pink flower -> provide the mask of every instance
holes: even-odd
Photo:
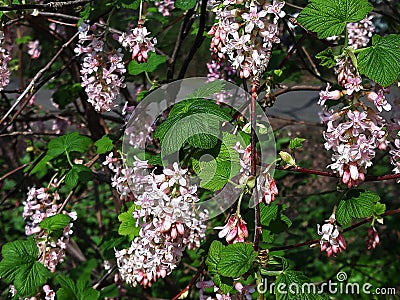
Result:
[[[346,89],[347,95],[351,95],[354,93],[352,92],[357,92],[361,90],[362,88],[362,84],[361,86],[362,80],[360,76],[355,76],[352,74],[349,75],[347,75],[346,82],[344,86]]]
[[[380,242],[379,236],[377,231],[376,230],[372,225],[368,230],[368,238],[366,242],[367,248],[368,250],[375,249],[376,247]]]
[[[36,41],[32,41],[28,42],[27,47],[28,45],[28,54],[32,56],[31,57],[32,59],[36,59],[40,56],[41,52],[41,48],[39,44],[39,40],[34,40]]]
[[[249,13],[244,13],[243,12],[242,17],[246,24],[245,28],[245,32],[250,33],[251,33],[254,27],[255,26],[256,26],[260,29],[264,29],[264,22],[259,18],[262,18],[266,16],[268,11],[262,10],[259,12],[257,12],[257,6],[253,5],[251,5],[249,11]]]
[[[346,249],[346,243],[344,238],[342,234],[335,223],[336,221],[333,214],[327,224],[323,224],[322,229],[318,223],[317,228],[317,233],[321,236],[320,245],[321,251],[326,251],[328,256],[332,256],[336,257],[338,253],[340,253]]]
[[[282,9],[285,4],[285,2],[281,2],[273,1],[273,4],[271,5],[264,4],[264,8],[267,12],[268,13],[274,14],[276,17],[277,18],[283,18],[286,14]]]
[[[385,97],[383,89],[379,89],[377,93],[373,92],[369,92],[367,95],[368,99],[371,101],[373,101],[380,113],[381,113],[383,108],[386,111],[390,111],[391,109],[392,108],[390,103],[388,103]]]
[[[225,237],[226,241],[230,244],[232,243],[243,242],[248,236],[248,232],[247,228],[246,223],[240,216],[236,215],[232,215],[229,219],[227,223],[224,227],[216,227],[213,229],[223,229],[218,233],[219,238],[221,238]]]
[[[260,188],[258,196],[259,198],[259,203],[262,202],[269,204],[273,201],[275,200],[275,196],[278,195],[278,189],[275,182],[274,178],[267,172],[263,172],[261,176],[258,179],[258,187]]]
[[[319,101],[318,102],[319,105],[324,105],[326,100],[338,100],[340,99],[342,95],[340,91],[339,90],[329,91],[331,87],[329,83],[328,83],[325,91],[320,91],[319,95],[320,97]]]

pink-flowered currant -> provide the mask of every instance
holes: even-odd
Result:
[[[278,23],[278,19],[284,17],[286,13],[281,10],[285,2],[277,2],[275,1],[271,4],[267,3],[261,6],[255,1],[240,1],[214,1],[213,11],[217,14],[218,23],[214,24],[208,34],[213,35],[211,43],[211,49],[215,59],[221,60],[228,59],[234,68],[238,70],[240,77],[245,78],[261,75],[266,68],[270,58],[272,45],[281,42],[277,35],[279,31]]]

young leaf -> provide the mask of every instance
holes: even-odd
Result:
[[[247,272],[251,267],[258,254],[253,248],[252,244],[246,243],[237,243],[226,246],[220,253],[221,258],[217,265],[218,273],[221,275],[228,277],[236,278]]]
[[[15,287],[20,297],[27,297],[34,296],[37,292],[39,288],[43,286],[51,275],[50,271],[42,264],[37,261],[38,257],[38,247],[32,238],[27,240],[19,240],[7,243],[2,248],[2,254],[3,258],[0,264],[0,277],[11,281]]]
[[[383,204],[379,202],[377,202],[374,207],[374,214],[378,216],[383,215],[381,214],[385,213],[386,209],[386,204]]]
[[[104,135],[101,139],[97,140],[94,144],[96,147],[96,153],[99,154],[104,154],[111,151],[113,148],[113,141],[106,135]]]
[[[337,220],[340,224],[344,226],[350,224],[353,218],[363,218],[372,216],[375,207],[375,203],[379,201],[380,197],[376,194],[374,192],[361,190],[353,190],[348,193],[347,198],[341,200],[337,208],[336,215]]]
[[[306,139],[302,138],[299,138],[297,137],[291,140],[290,141],[289,148],[292,150],[296,149],[301,148],[303,143]]]
[[[196,3],[196,0],[175,0],[174,5],[177,8],[184,10],[188,10],[194,7]]]
[[[380,85],[386,87],[392,84],[398,77],[400,73],[400,35],[390,34],[390,35],[383,37],[376,35],[372,36],[372,46],[361,50],[357,57],[358,64],[360,73],[365,75],[376,82]]]
[[[148,61],[144,63],[139,63],[133,60],[128,64],[128,70],[129,74],[133,75],[137,75],[143,72],[152,72],[156,70],[158,66],[166,62],[166,60],[167,60],[165,56],[155,54],[154,52],[150,52],[149,56],[148,57]]]
[[[63,230],[70,223],[71,219],[72,218],[65,214],[57,214],[46,218],[42,221],[40,223],[40,228],[47,230],[49,232]]]
[[[136,236],[138,236],[140,229],[141,228],[136,225],[136,221],[133,217],[133,213],[134,211],[137,207],[136,205],[132,205],[127,212],[121,213],[118,217],[118,219],[121,223],[119,227],[118,232],[120,235],[127,235],[131,241]]]
[[[333,36],[341,35],[345,29],[347,23],[360,21],[365,18],[368,13],[372,11],[373,7],[367,0],[311,0],[305,8],[300,13],[297,19],[299,23],[309,30],[317,33],[318,37],[322,39]]]
[[[331,68],[335,66],[337,62],[333,53],[332,48],[327,48],[327,49],[320,52],[315,56],[316,58],[321,60],[320,65],[329,68]]]

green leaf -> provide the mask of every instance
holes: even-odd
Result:
[[[78,280],[76,284],[72,279],[68,277],[63,275],[57,276],[56,281],[60,284],[61,288],[58,289],[56,293],[58,300],[95,300],[99,299],[100,292],[93,289],[89,281],[83,280]]]
[[[220,275],[221,274],[215,274],[213,277],[213,281],[216,286],[223,292],[221,293],[227,294],[233,290],[233,278]]]
[[[78,183],[82,183],[82,184],[86,183],[92,179],[93,174],[91,170],[87,167],[84,165],[75,164],[77,165],[73,165],[66,175],[65,179],[65,183],[68,191],[72,190]]]
[[[295,137],[297,138],[295,138],[291,140],[290,141],[289,148],[292,150],[294,150],[302,147],[303,146],[303,142],[307,139],[301,138]]]
[[[277,276],[274,288],[274,292],[277,300],[317,300],[328,299],[323,295],[317,293],[320,292],[320,287],[313,283],[309,278],[302,273],[297,271],[291,270],[286,270]]]
[[[337,62],[335,56],[336,55],[340,54],[339,53],[335,54],[331,47],[326,49],[318,53],[316,56],[317,59],[321,60],[320,65],[329,68],[331,68],[335,66]]]
[[[372,36],[372,46],[361,50],[357,57],[358,65],[360,73],[365,75],[376,82],[380,85],[386,87],[392,84],[398,77],[400,73],[400,35],[392,34],[384,37],[377,35]]]
[[[227,246],[221,250],[220,255],[220,260],[217,265],[218,274],[229,277],[236,278],[242,275],[248,271],[251,267],[258,254],[253,248],[252,244],[246,243],[236,243]]]
[[[192,8],[196,5],[196,0],[175,0],[174,5],[177,8],[184,10],[188,10]]]
[[[373,7],[367,0],[311,0],[307,6],[301,11],[297,19],[299,23],[309,30],[317,33],[318,37],[322,39],[333,36],[341,35],[345,29],[347,23],[360,21],[365,18],[368,13],[372,11]]]
[[[121,223],[118,230],[118,234],[123,235],[127,235],[131,241],[134,237],[138,236],[140,229],[141,228],[136,225],[136,221],[133,216],[133,212],[139,207],[137,205],[133,204],[129,209],[127,212],[121,213],[118,217],[118,219]]]
[[[51,216],[44,219],[44,220],[40,222],[40,228],[47,230],[49,232],[63,230],[71,221],[71,217],[65,214],[58,214]]]
[[[2,254],[3,258],[0,264],[0,277],[11,281],[15,287],[20,297],[26,297],[33,296],[37,293],[38,289],[42,287],[50,277],[51,275],[50,271],[42,264],[38,262],[38,253],[39,251],[37,246],[33,239],[29,239],[27,240],[19,240],[7,243],[2,248]]]
[[[263,203],[260,204],[260,220],[261,224],[265,226],[269,226],[270,222],[277,219],[278,217],[278,205],[275,203],[273,202],[268,205],[267,205]]]
[[[94,144],[96,147],[96,153],[99,154],[104,154],[111,151],[113,148],[113,141],[106,135],[104,135],[101,139],[97,140]]]
[[[217,274],[217,267],[218,263],[220,260],[220,253],[225,247],[220,241],[216,240],[214,240],[211,244],[206,260],[206,264],[211,275],[216,274]]]
[[[381,197],[373,192],[356,189],[348,192],[345,199],[341,200],[337,208],[336,215],[337,220],[342,226],[349,225],[354,218],[358,219],[372,216],[375,207],[375,203],[379,201]]]
[[[128,70],[129,74],[133,75],[137,75],[143,72],[152,72],[156,70],[158,66],[166,62],[166,57],[161,55],[157,55],[156,53],[152,52],[151,51],[148,57],[148,61],[144,63],[140,63],[140,64],[136,61],[132,60],[128,65]]]
[[[265,226],[272,233],[280,233],[288,229],[292,224],[291,220],[287,216],[282,213],[286,208],[286,206],[279,205],[274,202],[267,205],[263,203],[260,204],[260,218],[261,224]]]
[[[193,168],[201,180],[200,187],[213,191],[216,191],[224,187],[228,180],[236,176],[240,170],[240,164],[239,155],[234,147],[239,138],[235,135],[224,132],[217,156],[208,153],[202,152],[197,155],[192,157]],[[207,161],[203,160],[199,160],[203,154],[207,154],[214,160]],[[216,150],[219,148],[213,148]]]
[[[223,91],[225,87],[225,82],[222,80],[216,80],[214,81],[205,83],[194,91],[192,94],[187,95],[187,99],[194,98],[209,98],[215,94],[216,93]]]
[[[48,147],[47,155],[54,158],[61,154],[65,153],[76,152],[82,153],[87,152],[92,141],[89,137],[83,136],[77,132],[73,132],[54,139],[49,142]]]

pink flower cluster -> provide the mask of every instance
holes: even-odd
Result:
[[[172,168],[164,168],[161,174],[154,170],[149,174],[147,162],[136,159],[132,167],[124,170],[121,166],[112,166],[118,162],[109,156],[107,163],[117,175],[119,171],[124,176],[120,179],[113,179],[119,183],[118,190],[124,198],[135,198],[134,203],[137,207],[132,216],[136,220],[136,224],[140,227],[139,236],[135,237],[129,249],[117,250],[115,254],[121,278],[127,283],[133,285],[151,286],[153,282],[170,274],[179,263],[186,248],[191,249],[198,248],[205,237],[206,221],[208,217],[208,211],[198,212],[195,207],[199,199],[197,195],[197,186],[190,185],[186,169],[181,169],[177,163],[173,164]],[[135,186],[135,197],[129,194],[128,182],[130,186]]]
[[[246,224],[246,222],[242,219],[240,215],[234,214],[236,215],[233,215],[229,218],[227,223],[222,227],[216,227],[213,229],[221,229],[221,230],[218,235],[219,238],[224,238],[225,236],[226,241],[230,244],[240,242],[244,242],[245,240],[248,236],[248,230]]]
[[[9,84],[11,72],[8,68],[8,63],[10,62],[11,58],[10,51],[11,53],[12,48],[11,44],[8,42],[7,37],[3,31],[0,31],[0,91]]]
[[[55,272],[56,266],[64,260],[66,247],[70,239],[73,224],[72,222],[64,228],[63,235],[56,240],[50,237],[46,236],[46,232],[42,231],[40,227],[40,222],[46,218],[55,215],[59,207],[57,203],[60,199],[58,193],[49,193],[48,189],[43,187],[38,189],[34,188],[30,188],[27,194],[27,199],[23,202],[24,206],[23,216],[26,221],[25,231],[26,235],[35,235],[39,252],[40,261],[52,272]],[[77,217],[75,212],[66,214],[74,221]]]
[[[278,24],[278,18],[283,18],[286,14],[281,10],[285,2],[278,2],[274,0],[272,4],[265,3],[262,7],[253,1],[245,2],[242,0],[227,0],[225,1],[214,1],[214,10],[217,15],[218,23],[214,24],[209,34],[213,35],[211,46],[212,52],[221,60],[228,58],[234,68],[239,71],[240,77],[245,78],[252,76],[259,76],[266,68],[270,58],[270,54],[273,44],[281,42],[277,35],[279,31]]]
[[[49,285],[45,285],[42,287],[44,294],[44,298],[33,297],[25,298],[20,298],[18,299],[29,300],[38,300],[42,299],[47,300],[55,300],[56,298],[56,293],[51,288]],[[10,286],[10,291],[11,297],[14,297],[17,293],[17,291],[13,285]]]
[[[252,298],[251,294],[255,292],[255,290],[254,285],[244,285],[240,282],[235,282],[234,284],[235,290],[240,293],[238,293],[234,295],[229,294],[224,294],[220,292],[218,287],[214,284],[213,280],[210,280],[206,281],[200,281],[196,283],[196,287],[200,289],[199,295],[200,294],[199,300],[209,300],[216,299],[211,296],[204,295],[205,288],[214,288],[214,292],[216,292],[215,296],[217,300],[237,300],[242,299],[251,300]]]
[[[39,42],[39,40],[34,40],[36,41],[29,41],[27,45],[28,47],[28,51],[27,51],[29,55],[30,55],[32,59],[36,59],[40,57],[41,52],[41,48]]]
[[[124,47],[129,49],[132,53],[132,60],[136,60],[138,63],[142,63],[147,62],[148,58],[149,52],[155,52],[155,46],[157,42],[156,38],[151,38],[147,37],[150,33],[145,26],[141,25],[136,26],[138,27],[132,29],[130,33],[124,33],[120,36],[118,38],[119,43]]]
[[[348,185],[348,187],[357,186],[359,182],[364,180],[367,168],[372,166],[372,160],[375,156],[377,149],[385,150],[387,145],[387,136],[384,130],[386,123],[385,119],[378,113],[383,110],[390,110],[391,106],[385,98],[384,94],[386,91],[382,87],[376,86],[375,91],[365,91],[363,87],[361,78],[355,71],[349,59],[344,59],[338,62],[336,70],[338,77],[338,83],[345,89],[341,91],[335,90],[331,92],[329,83],[326,90],[320,92],[320,97],[319,104],[324,105],[326,100],[337,100],[342,99],[345,104],[342,108],[337,111],[324,109],[321,119],[327,126],[324,136],[326,141],[325,148],[334,152],[332,159],[333,163],[328,166],[336,173],[338,173],[342,182]],[[368,99],[374,103],[376,110],[372,107],[365,105],[361,98],[367,95]]]
[[[335,215],[333,213],[330,219],[321,227],[318,223],[317,228],[317,233],[321,236],[320,245],[321,252],[326,251],[328,256],[332,255],[335,257],[344,250],[346,250],[346,243],[341,231],[335,223],[336,223]]]
[[[368,230],[368,238],[366,242],[366,245],[368,250],[375,249],[376,247],[380,242],[379,234],[375,228],[376,227],[371,226]]]
[[[353,46],[353,48],[357,49],[362,48],[367,46],[375,30],[375,27],[372,21],[373,16],[369,16],[358,22],[350,23],[347,24],[348,38],[348,42],[349,46]]]
[[[257,199],[255,200],[255,204],[262,203],[269,204],[275,200],[275,196],[278,195],[278,189],[274,180],[269,171],[267,167],[258,177],[256,186],[257,190]],[[235,144],[235,150],[239,153],[240,157],[240,163],[241,167],[240,174],[239,184],[246,184],[250,176],[251,160],[251,148],[249,144],[245,149],[241,149],[240,143]]]
[[[120,89],[125,87],[124,79],[123,75],[126,71],[123,61],[123,55],[120,50],[107,50],[105,43],[101,40],[102,32],[94,25],[90,26],[86,23],[82,22],[79,28],[79,42],[74,50],[77,55],[83,55],[83,61],[81,71],[82,87],[85,87],[85,91],[88,97],[88,102],[92,104],[97,111],[110,111],[112,107],[116,106],[115,101],[120,92]]]
[[[171,13],[170,12],[175,8],[174,5],[174,0],[168,0],[164,1],[156,1],[155,4],[158,9],[159,12],[164,16],[170,16]]]

